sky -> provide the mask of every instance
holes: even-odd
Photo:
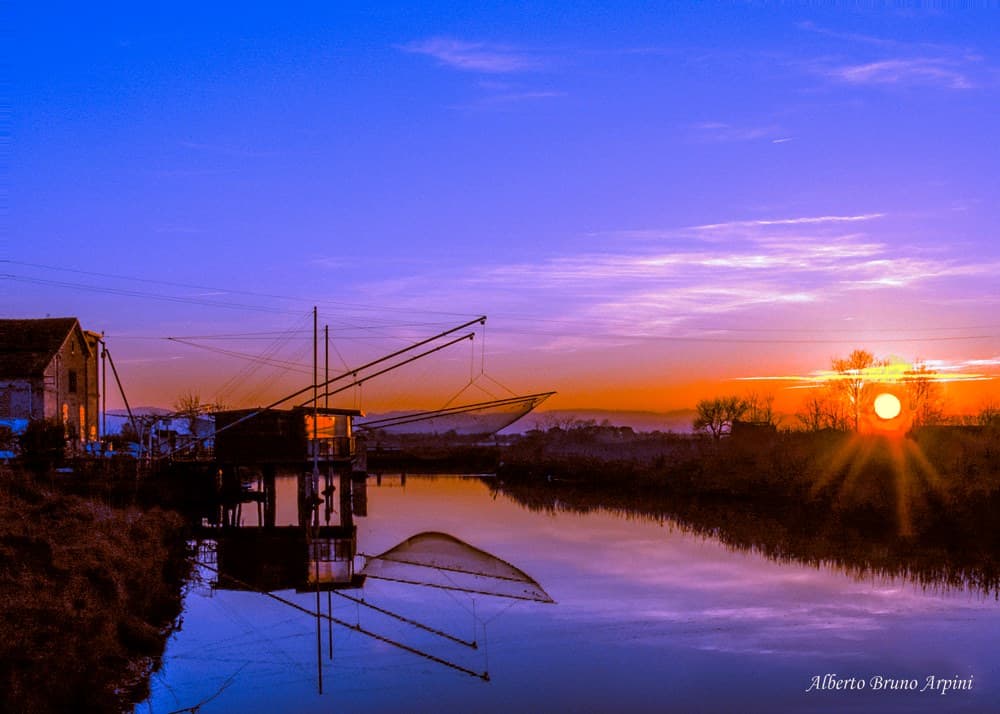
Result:
[[[1000,128],[1000,6],[996,3],[553,3],[299,3],[292,6],[176,2],[165,6],[5,5],[0,314],[4,317],[78,316],[84,328],[104,332],[133,404],[168,405],[189,391],[236,406],[258,404],[311,380],[313,305],[331,334],[331,370],[357,364],[483,314],[489,319],[474,338],[342,395],[341,399],[375,412],[554,390],[549,408],[680,409],[705,396],[744,391],[744,377],[809,375],[856,348],[957,372],[1000,376]],[[973,409],[1000,396],[996,379],[948,389],[953,410]],[[793,409],[802,392],[791,382],[766,382],[782,409]],[[283,370],[248,362],[246,354],[281,360]]]

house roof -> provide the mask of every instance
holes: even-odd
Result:
[[[79,329],[77,318],[67,317],[62,318],[28,319],[0,319],[0,378],[21,378],[41,375],[74,328]]]

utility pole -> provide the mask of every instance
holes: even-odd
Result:
[[[107,411],[107,359],[105,339],[105,335],[102,330],[100,343],[101,347],[101,358],[102,366],[101,385],[102,389],[101,428],[101,437],[107,437],[107,431],[106,417]]]
[[[130,406],[119,376],[112,356],[105,346],[104,352],[110,365],[121,396],[127,411],[130,423],[138,439],[141,447],[142,439],[136,421]]]
[[[314,484],[318,484],[318,477],[319,473],[318,464],[318,453],[319,449],[318,434],[318,318],[317,309],[314,305],[313,314],[313,429],[313,480]]]
[[[313,468],[312,477],[315,519],[311,519],[314,524],[318,537],[318,517],[319,511],[318,504],[315,500],[318,496],[319,473],[318,462],[319,451],[318,428],[318,315],[316,305],[313,311]],[[316,628],[317,650],[318,686],[319,694],[323,693],[322,662],[322,640],[321,617],[320,583],[318,538],[313,538],[310,544],[315,565],[316,593]]]

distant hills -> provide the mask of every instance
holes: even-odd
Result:
[[[563,409],[532,412],[511,426],[506,432],[511,433],[523,432],[535,428],[544,430],[556,426],[567,426],[575,422],[592,421],[599,425],[605,422],[613,426],[630,427],[634,430],[646,432],[657,431],[681,433],[690,433],[696,413],[693,409],[672,410],[667,412],[606,410],[596,409]]]

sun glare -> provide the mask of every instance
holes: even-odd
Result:
[[[889,420],[893,419],[899,415],[902,407],[899,398],[892,394],[885,392],[875,397],[873,406],[875,412],[878,417],[884,420]]]

